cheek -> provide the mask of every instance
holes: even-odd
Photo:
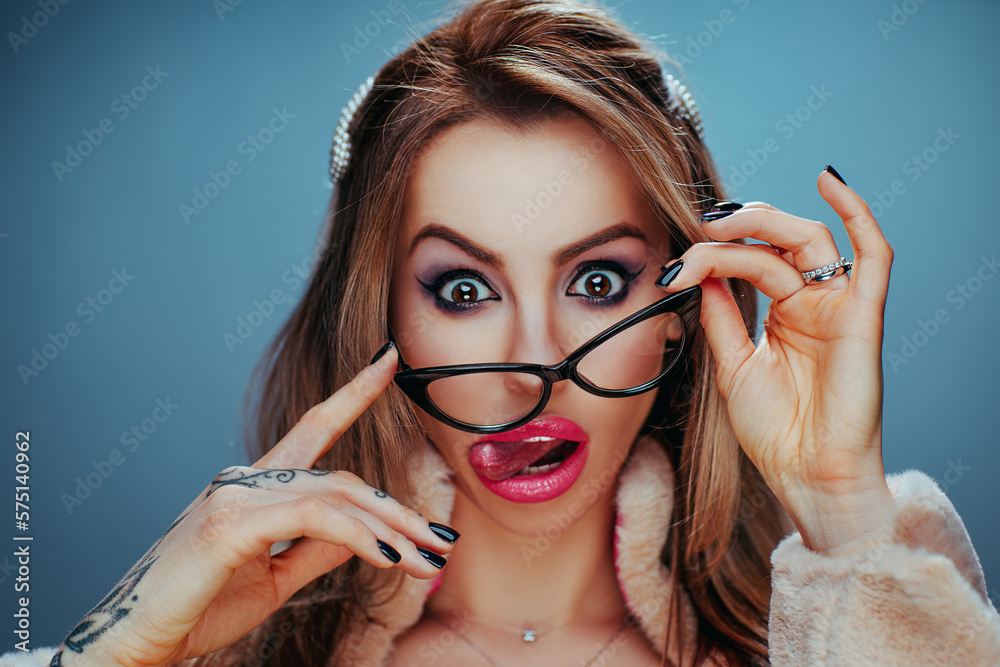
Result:
[[[606,475],[606,471],[613,469],[617,471],[630,451],[652,408],[656,394],[655,390],[637,396],[626,398],[604,398],[594,397],[601,403],[595,403],[588,413],[600,416],[593,421],[589,431],[592,438],[588,466],[594,466],[586,474],[591,479]]]
[[[442,455],[453,470],[457,471],[463,466],[462,455],[463,448],[461,444],[467,434],[451,428],[427,414],[417,406],[413,406],[418,421],[431,445]]]
[[[604,402],[599,407],[595,406],[594,413],[601,416],[595,425],[609,443],[613,443],[614,448],[625,447],[630,447],[635,436],[646,420],[655,400],[656,389],[642,394],[626,398],[606,398],[594,397]]]

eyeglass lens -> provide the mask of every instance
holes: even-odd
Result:
[[[657,379],[676,359],[683,347],[684,322],[676,312],[651,316],[618,333],[587,353],[579,362],[577,371],[584,381],[600,389],[625,390],[640,387]],[[510,422],[529,414],[538,404],[543,392],[543,379],[532,374],[517,372],[489,372],[450,376],[436,380],[427,385],[428,396],[441,411],[458,421],[481,426],[492,426]]]

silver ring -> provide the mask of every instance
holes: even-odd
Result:
[[[807,284],[824,282],[848,271],[853,267],[853,260],[848,260],[842,256],[837,262],[809,271],[800,273]]]

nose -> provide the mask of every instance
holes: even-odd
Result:
[[[516,314],[511,324],[510,343],[507,356],[507,362],[527,364],[554,365],[564,360],[569,351],[565,349],[553,309],[540,307],[529,313],[523,312]],[[508,389],[525,396],[531,395],[537,396],[541,393],[542,380],[536,376],[520,373],[511,373],[507,383]],[[556,392],[558,385],[554,385],[552,390]]]

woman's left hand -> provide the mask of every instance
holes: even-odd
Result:
[[[829,229],[821,223],[794,216],[757,201],[725,217],[703,223],[704,232],[712,239],[754,238],[766,244],[698,243],[682,255],[683,267],[666,289],[673,292],[701,283],[703,292],[701,320],[716,361],[715,372],[737,440],[796,524],[806,545],[817,552],[833,555],[859,552],[874,545],[893,525],[894,503],[885,481],[881,450],[883,379],[881,357],[884,312],[893,252],[863,199],[826,170],[817,178],[820,193],[842,219],[853,247],[854,270],[823,282],[807,284],[801,273],[836,262],[842,256]],[[719,277],[745,278],[772,299],[757,346],[750,339],[734,299],[723,284]]]

